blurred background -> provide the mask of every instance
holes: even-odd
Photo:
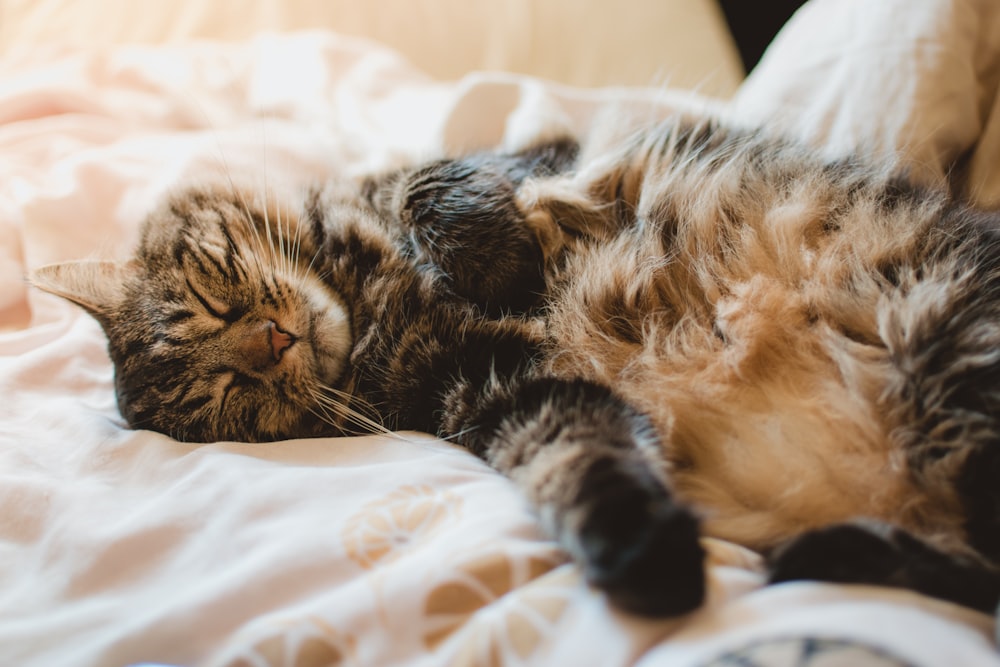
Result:
[[[576,86],[673,86],[719,97],[729,97],[756,62],[770,38],[802,2],[792,0],[525,0],[149,0],[0,0],[0,54],[21,57],[49,49],[96,48],[123,43],[163,43],[202,39],[242,40],[264,31],[288,31],[320,28],[376,40],[399,51],[418,67],[437,79],[455,79],[472,70],[498,70],[532,75]]]

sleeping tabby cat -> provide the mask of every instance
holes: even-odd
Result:
[[[42,268],[31,277],[37,286],[78,303],[98,319],[109,339],[119,405],[129,424],[189,441],[260,441],[385,429],[420,429],[454,440],[514,480],[534,504],[544,525],[616,605],[646,615],[675,615],[698,607],[706,592],[701,534],[732,540],[767,554],[771,580],[813,579],[906,587],[983,610],[994,609],[1000,588],[1000,219],[851,160],[824,163],[801,147],[707,122],[667,121],[609,147],[580,147],[572,140],[549,141],[514,154],[477,154],[314,189],[301,207],[283,207],[225,187],[180,192],[150,215],[135,257],[125,262],[76,262]]]

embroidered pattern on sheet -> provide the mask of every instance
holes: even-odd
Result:
[[[424,639],[427,648],[433,650],[441,646],[449,665],[526,665],[543,656],[548,642],[566,613],[572,596],[580,587],[580,578],[575,568],[567,565],[553,569],[562,558],[555,553],[549,558],[533,556],[523,557],[494,553],[477,558],[456,568],[450,576],[431,590],[425,601],[425,619],[428,624]]]
[[[211,663],[211,667],[338,667],[359,664],[356,659],[356,643],[353,637],[337,630],[318,617],[314,616],[299,620],[291,620],[270,624],[268,633],[244,643],[234,644],[234,651],[228,655],[224,654]]]
[[[342,534],[344,545],[351,559],[365,569],[370,569],[379,563],[397,558],[433,535],[443,523],[453,522],[461,517],[462,499],[453,493],[426,485],[408,485],[400,488],[383,498],[370,503],[348,520]]]

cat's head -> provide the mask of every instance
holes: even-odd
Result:
[[[205,189],[185,192],[171,198],[147,219],[136,255],[127,261],[77,261],[40,267],[30,278],[37,287],[75,302],[96,318],[108,336],[120,411],[132,427],[156,430],[181,440],[203,442],[221,440],[261,441],[331,432],[330,423],[337,421],[335,387],[345,368],[352,343],[348,304],[319,277],[311,264],[320,249],[306,223],[274,204],[262,205],[234,191]]]

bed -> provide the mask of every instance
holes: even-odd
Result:
[[[0,4],[0,228],[0,664],[36,667],[160,664],[181,666],[462,665],[735,665],[1000,665],[991,617],[905,591],[803,582],[764,587],[759,556],[735,545],[706,539],[711,564],[709,602],[683,618],[653,621],[621,614],[583,582],[575,566],[543,535],[529,509],[507,481],[455,446],[418,432],[258,444],[187,444],[125,427],[115,408],[111,368],[98,325],[79,309],[28,288],[23,276],[34,267],[69,258],[127,255],[140,222],[155,200],[186,183],[225,177],[269,193],[290,193],[317,179],[361,174],[428,157],[494,146],[516,147],[547,133],[582,130],[611,113],[623,123],[641,123],[672,113],[710,114],[796,136],[835,156],[854,151],[895,159],[917,179],[944,185],[985,205],[1000,206],[1000,7],[990,0],[812,0],[795,16],[745,82],[719,11],[710,2],[632,3],[635,14],[671,9],[669,26],[630,42],[631,25],[583,21],[616,33],[605,58],[568,57],[593,50],[593,36],[560,35],[560,16],[579,15],[581,4],[511,3],[539,35],[530,59],[498,49],[499,38],[462,40],[463,67],[440,52],[426,54],[441,34],[418,41],[406,15],[387,28],[377,11],[428,12],[433,3],[374,3],[375,18],[346,13],[339,24],[310,14],[337,4],[261,2],[249,10],[230,3],[71,3],[52,1]],[[459,20],[486,30],[494,17],[485,3],[467,3]]]

